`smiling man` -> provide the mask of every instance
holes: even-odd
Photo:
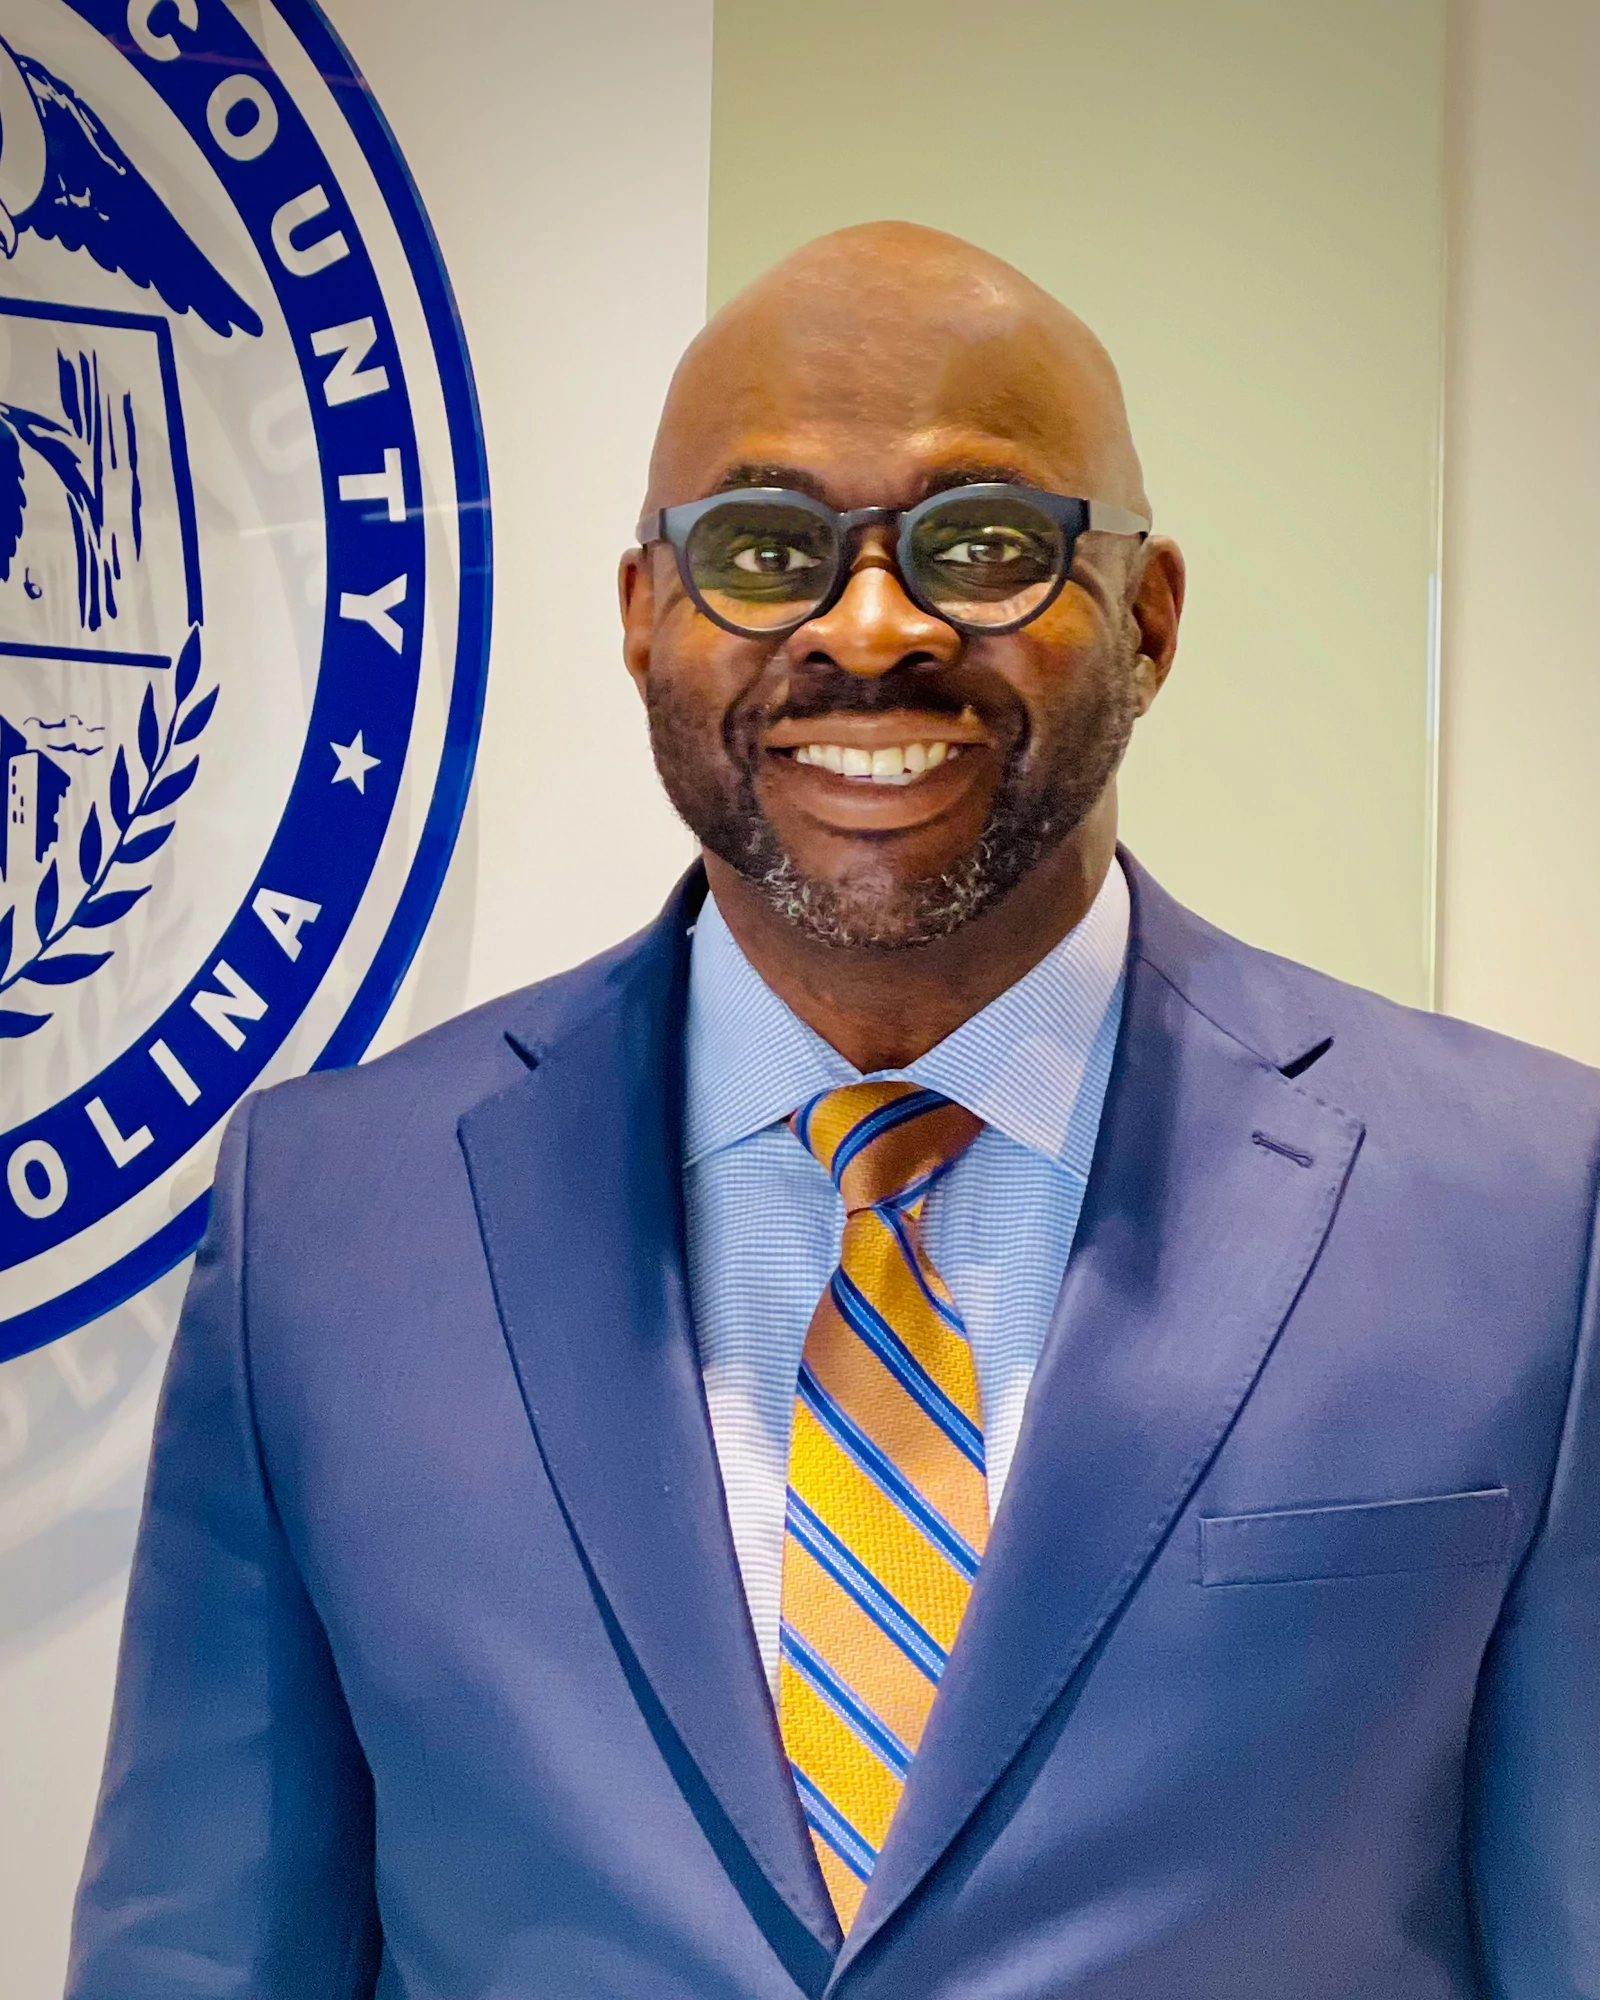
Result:
[[[720,314],[687,354],[667,399],[638,540],[620,570],[626,646],[664,784],[705,853],[653,928],[590,965],[482,1010],[361,1071],[300,1081],[256,1100],[234,1123],[160,1418],[104,1790],[78,1910],[71,1991],[80,2000],[327,1996],[955,2000],[1574,2000],[1600,1992],[1600,1487],[1591,1243],[1600,1145],[1600,1080],[1568,1063],[1365,995],[1231,941],[1173,904],[1116,844],[1115,771],[1175,657],[1184,568],[1152,522],[1113,367],[1087,329],[1017,273],[962,242],[879,224],[809,245]]]

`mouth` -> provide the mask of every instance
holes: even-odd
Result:
[[[997,780],[1001,759],[990,731],[969,706],[956,716],[907,709],[870,713],[841,713],[785,718],[765,730],[762,747],[775,803],[784,799],[821,830],[843,836],[877,837],[910,833],[956,813],[965,818],[978,814]]]
[[[872,715],[845,714],[786,719],[767,730],[763,746],[770,755],[846,781],[850,786],[902,788],[922,784],[963,756],[992,747],[989,733],[970,707],[954,718],[912,711],[893,711]]]

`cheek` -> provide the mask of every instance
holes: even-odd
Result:
[[[746,707],[764,664],[748,643],[726,634],[691,610],[686,618],[673,614],[660,622],[653,651],[647,691],[653,727],[666,727],[678,743],[693,744],[699,762],[725,762],[727,720]]]
[[[1044,615],[1010,636],[1014,649],[1008,676],[1028,706],[1057,711],[1099,698],[1115,678],[1123,652],[1119,633],[1094,595],[1070,580]]]
[[[1031,759],[1064,733],[1077,734],[1083,717],[1103,700],[1108,667],[1106,648],[1083,633],[1081,618],[1063,622],[1064,631],[1051,630],[1049,612],[1034,625],[988,643],[981,663],[1008,687],[1015,703],[1015,735],[1008,751],[1021,747]]]
[[[1098,606],[1085,590],[1069,581],[1041,616],[1011,636],[1017,646],[1019,659],[1031,672],[1054,683],[1073,676],[1091,656],[1107,648],[1111,636]]]

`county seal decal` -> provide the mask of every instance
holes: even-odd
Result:
[[[357,1058],[390,1005],[431,910],[465,802],[487,663],[488,498],[470,370],[447,282],[415,191],[373,100],[318,10],[306,0],[7,0],[0,24],[0,1359],[42,1344],[128,1298],[194,1247],[222,1126],[243,1093],[275,1078]]]

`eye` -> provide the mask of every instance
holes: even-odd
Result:
[[[732,566],[746,574],[763,577],[785,576],[816,567],[819,559],[791,543],[777,540],[768,540],[749,544],[732,555]]]
[[[1028,550],[1023,537],[996,530],[970,534],[939,551],[938,560],[951,565],[992,568],[1022,561]]]

